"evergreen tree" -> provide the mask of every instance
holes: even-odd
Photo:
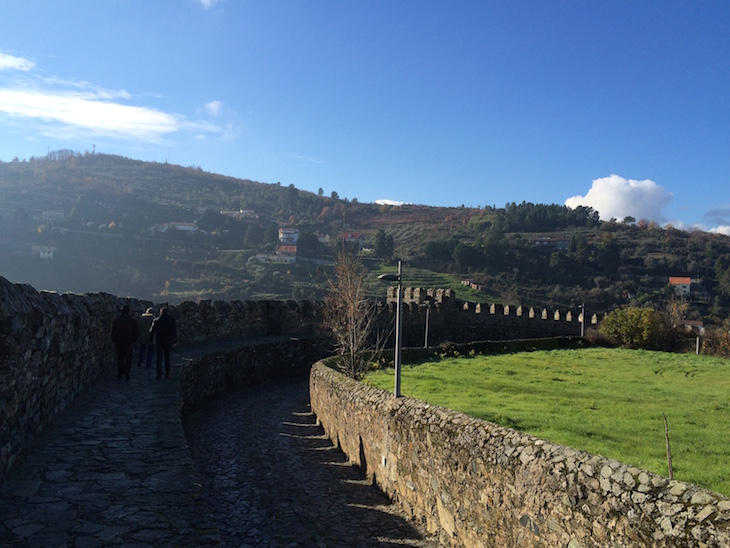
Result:
[[[374,255],[380,258],[387,259],[392,259],[394,252],[394,239],[392,235],[387,235],[383,229],[379,229],[374,238]]]

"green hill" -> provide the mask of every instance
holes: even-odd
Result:
[[[601,313],[620,305],[651,302],[661,308],[674,298],[669,276],[692,277],[694,292],[686,298],[688,317],[716,325],[724,324],[730,310],[730,237],[698,231],[688,232],[643,221],[601,221],[592,209],[527,203],[481,208],[444,208],[421,205],[388,206],[341,199],[287,187],[207,173],[198,168],[138,161],[117,156],[56,151],[43,158],[0,163],[0,274],[13,282],[29,283],[38,289],[79,292],[105,291],[117,295],[131,295],[159,302],[204,299],[321,298],[332,260],[332,248],[341,244],[346,233],[362,245],[368,267],[376,273],[394,270],[394,257],[404,260],[404,283],[416,287],[452,287],[460,298],[476,301],[564,307],[585,303],[587,308]],[[262,261],[263,256],[275,257],[279,227],[299,230],[297,262]],[[378,233],[393,244],[392,256],[377,247]],[[373,289],[384,296],[384,288]]]

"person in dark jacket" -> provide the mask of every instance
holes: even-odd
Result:
[[[144,360],[146,363],[146,368],[151,368],[154,347],[152,341],[152,336],[149,332],[155,317],[153,308],[149,307],[144,314],[141,315],[138,321],[139,329],[139,352],[137,366],[141,367]]]
[[[117,353],[118,377],[120,379],[124,376],[126,380],[130,380],[131,367],[134,350],[134,346],[139,334],[137,321],[130,316],[130,310],[128,305],[124,305],[120,316],[113,321],[111,335],[112,341],[115,345]]]
[[[160,316],[153,321],[149,332],[154,338],[154,342],[156,346],[157,380],[161,379],[162,369],[162,360],[164,355],[165,364],[166,378],[170,378],[171,374],[171,369],[170,356],[172,347],[176,344],[177,340],[176,324],[174,319],[170,315],[167,307],[160,308]]]

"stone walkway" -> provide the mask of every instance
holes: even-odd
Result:
[[[218,519],[222,539],[229,546],[261,547],[278,546],[326,547],[439,546],[437,540],[428,537],[400,514],[385,495],[364,478],[358,468],[348,463],[344,454],[332,444],[309,409],[308,380],[304,378],[261,385],[226,394],[212,402],[191,417],[188,423],[193,432],[191,445],[208,493],[208,503],[213,515]]]
[[[433,539],[422,540],[422,534],[400,515],[380,492],[368,485],[324,436],[308,409],[307,379],[260,386],[224,395],[191,417],[189,429],[199,468],[191,455],[178,411],[177,371],[182,360],[200,353],[205,349],[173,350],[173,379],[156,381],[154,369],[133,368],[131,381],[118,380],[114,374],[102,379],[72,404],[39,436],[30,451],[20,458],[0,486],[0,546],[54,547],[227,545],[232,546],[438,546]]]

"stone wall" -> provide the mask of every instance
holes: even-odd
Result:
[[[124,303],[130,306],[133,316],[137,317],[150,305],[157,310],[164,304],[117,297],[105,293],[79,295],[37,291],[28,285],[13,284],[0,276],[0,479],[37,433],[78,395],[103,374],[115,371],[116,357],[109,336],[112,322]],[[563,335],[577,335],[579,326],[575,312],[465,302],[454,299],[451,290],[407,289],[403,317],[404,346],[422,346],[424,338],[425,300],[433,295],[430,316],[431,345],[447,340],[457,342],[474,340]],[[311,336],[317,332],[323,307],[322,302],[290,301],[205,301],[185,302],[168,308],[178,324],[178,339],[181,344],[247,339],[270,336]],[[387,333],[394,320],[394,303],[380,304],[380,321]]]
[[[112,318],[120,311],[116,298],[103,294],[82,296],[70,294],[40,293],[26,285],[13,285],[0,277],[0,479],[37,433],[78,395],[114,363],[113,347],[109,339]]]
[[[346,378],[320,362],[314,365],[310,376],[310,394],[312,410],[330,438],[412,517],[425,523],[430,532],[438,532],[443,545],[479,547],[521,546],[550,547],[660,546],[665,547],[708,546],[730,546],[730,501],[718,494],[614,461],[562,446],[413,399],[393,398],[392,394]]]
[[[543,307],[464,301],[456,298],[452,289],[429,289],[406,287],[403,291],[403,346],[423,346],[425,338],[426,314],[428,308],[429,322],[429,344],[438,344],[445,341],[461,343],[479,340],[500,340],[520,338],[534,338],[560,336],[578,336],[581,332],[584,311],[578,308],[570,309],[554,309]],[[386,325],[395,315],[397,299],[397,288],[391,286],[387,291],[385,308],[382,312],[381,325]],[[596,326],[602,318],[598,313],[585,315],[585,327]]]
[[[184,365],[180,372],[180,408],[183,413],[191,411],[227,390],[278,379],[308,374],[313,363],[331,354],[330,342],[326,340],[307,337],[269,337],[245,342],[233,349],[207,354]]]
[[[157,311],[161,305],[129,298],[119,298],[103,293],[79,295],[37,291],[29,285],[13,284],[0,276],[0,479],[39,432],[63,409],[102,375],[116,371],[116,355],[110,339],[111,324],[124,304],[129,304],[133,317],[137,317],[148,307],[153,305]],[[178,339],[181,344],[254,338],[264,336],[286,336],[311,335],[316,329],[319,305],[306,302],[256,301],[211,302],[202,301],[198,303],[185,302],[169,308],[178,325]]]

